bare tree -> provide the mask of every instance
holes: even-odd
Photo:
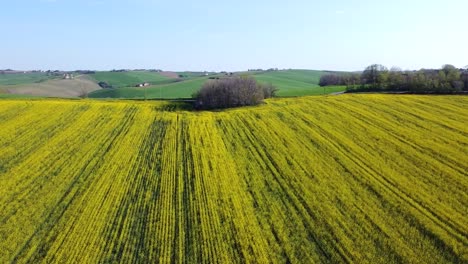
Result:
[[[258,104],[265,98],[274,96],[276,89],[272,84],[258,84],[254,78],[245,76],[243,77],[229,77],[216,80],[208,80],[199,91],[192,96],[196,99],[195,107],[199,109],[211,109],[254,105]]]

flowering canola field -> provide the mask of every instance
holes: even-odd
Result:
[[[110,262],[133,263],[347,263],[467,263],[468,256],[468,96],[344,95],[270,100],[262,106],[214,112],[188,112],[173,103],[163,102],[35,100],[0,100],[0,263],[106,263]]]

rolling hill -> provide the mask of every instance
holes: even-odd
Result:
[[[249,75],[254,77],[257,81],[265,83],[271,83],[279,89],[277,95],[281,97],[285,97],[311,95],[317,95],[327,93],[331,93],[343,91],[345,87],[339,86],[322,88],[318,84],[320,77],[323,73],[322,71],[304,70],[285,70],[283,71],[259,72],[250,72],[236,73],[236,75]],[[154,85],[146,88],[137,88],[131,87],[115,89],[108,89],[100,90],[88,95],[93,98],[145,98],[145,90],[146,92],[146,98],[151,99],[160,98],[164,99],[189,98],[208,80],[208,77],[201,77],[198,75],[186,75],[190,78],[185,78],[172,83],[166,83]],[[222,77],[225,75],[213,75]],[[114,75],[118,76],[119,72]]]
[[[147,87],[139,88],[135,87],[131,87],[114,89],[105,89],[99,90],[89,94],[89,98],[110,98],[133,99],[141,99],[145,98],[145,93],[147,99],[154,99],[158,98],[165,99],[190,98],[194,92],[200,89],[204,82],[208,80],[208,78],[205,77],[201,78],[196,78],[175,82],[167,83],[169,84],[154,85]]]
[[[257,81],[268,83],[273,83],[278,89],[277,95],[283,97],[297,96],[314,95],[343,91],[344,87],[327,87],[325,91],[318,84],[321,76],[324,72],[323,71],[305,70],[287,70],[283,71],[275,71],[258,73],[253,75]]]
[[[47,73],[35,72],[33,73],[31,72],[27,73],[23,73],[5,74],[0,74],[0,86],[15,85],[27,84],[38,83],[53,79],[57,79],[59,77],[55,76],[51,76],[46,74]]]
[[[102,81],[107,83],[111,85],[115,88],[132,87],[140,83],[147,82],[154,84],[168,83],[176,80],[162,75],[158,72],[142,71],[127,71],[125,72],[97,72],[90,75],[93,78],[98,82]]]
[[[204,72],[168,72],[164,73],[145,71],[126,71],[124,72],[96,72],[92,74],[86,74],[72,80],[63,80],[57,77],[48,76],[44,73],[14,74],[8,74],[0,75],[0,93],[29,95],[34,96],[65,97],[76,97],[80,95],[79,90],[85,90],[91,98],[152,99],[166,99],[191,98],[192,94],[202,87],[203,83],[207,81],[209,77],[221,77],[225,75],[212,73],[206,77]],[[278,89],[277,96],[287,97],[326,94],[343,91],[345,87],[339,86],[322,88],[318,84],[320,77],[324,72],[309,70],[282,70],[280,71],[244,72],[235,73],[235,75],[250,75],[260,82],[274,84]],[[111,89],[101,89],[96,83],[105,82],[114,87]],[[152,86],[141,88],[134,85],[148,81]],[[182,75],[182,78],[175,78]]]
[[[92,80],[86,75],[76,76],[74,79],[57,79],[59,78],[45,80],[38,82],[34,82],[23,80],[19,84],[11,85],[0,85],[0,92],[4,94],[8,94],[9,97],[15,97],[15,95],[24,96],[58,97],[62,97],[66,98],[84,96],[93,91],[102,89]]]

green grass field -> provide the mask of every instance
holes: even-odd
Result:
[[[217,111],[184,111],[181,103],[124,100],[0,100],[0,263],[321,263],[468,263],[468,125],[468,96],[444,96],[347,94],[338,96],[320,96],[269,99],[260,106]]]
[[[323,88],[318,85],[320,77],[323,72],[319,71],[305,70],[289,70],[285,71],[266,72],[256,73],[242,73],[253,76],[257,81],[265,83],[271,83],[278,88],[277,96],[286,97],[327,94],[344,91],[345,87],[339,86],[335,86]],[[89,95],[92,98],[121,98],[140,99],[145,98],[145,89],[146,91],[146,98],[151,99],[160,98],[164,99],[187,98],[191,98],[192,94],[198,90],[209,77],[195,77],[198,75],[192,74],[189,79],[183,79],[182,81],[174,83],[155,85],[145,88],[139,88],[131,87],[115,89],[105,89],[94,92]],[[122,73],[115,73],[116,76]]]
[[[188,71],[184,71],[182,72],[177,72],[178,75],[182,75],[185,78],[190,78],[203,77],[205,76],[205,72],[196,72]],[[213,75],[217,73],[212,72],[208,72],[208,74]]]
[[[279,90],[277,93],[278,96],[294,96],[315,95],[323,93],[323,89],[318,89],[320,88],[318,84],[321,76],[323,72],[319,71],[307,70],[289,70],[285,71],[280,71],[264,72],[253,75],[258,81],[267,83],[271,83],[276,86]]]
[[[157,84],[168,83],[175,81],[175,79],[170,78],[163,76],[158,72],[140,71],[130,71],[128,72],[99,72],[89,75],[93,78],[98,82],[104,81],[111,85],[115,88],[133,87],[137,84],[144,82],[149,82],[153,84]]]
[[[164,76],[157,72],[141,71],[131,71],[127,72],[96,72],[95,74],[85,75],[82,78],[96,82],[104,81],[113,86],[115,89],[87,89],[90,91],[97,90],[89,94],[89,98],[101,98],[142,99],[146,97],[148,99],[166,99],[191,98],[192,94],[201,88],[203,84],[209,78],[202,72],[176,72],[185,76],[184,78],[177,79]],[[246,72],[237,74],[253,76],[258,81],[264,83],[271,83],[278,88],[277,96],[282,97],[289,97],[326,94],[344,91],[346,87],[338,86],[323,88],[317,85],[323,72],[310,70],[286,70],[284,71],[260,72]],[[54,78],[42,73],[33,73],[31,74],[8,74],[0,75],[0,92],[9,93],[28,93],[32,95],[37,95],[57,97],[70,97],[77,96],[76,88],[73,82],[66,82],[59,79],[55,80],[50,80]],[[137,83],[148,82],[152,84],[150,87],[140,88],[134,87]],[[86,87],[93,86],[87,83]]]
[[[21,73],[19,74],[0,74],[0,86],[5,85],[15,85],[26,84],[37,83],[56,78],[58,77],[47,76],[47,74],[45,73]]]
[[[145,92],[147,99],[155,99],[160,98],[165,99],[190,98],[193,93],[200,89],[204,82],[209,79],[205,77],[201,77],[199,78],[191,79],[183,81],[147,87],[145,88],[138,88],[134,87],[114,89],[104,89],[93,92],[89,94],[89,98],[120,98],[137,99],[141,99],[145,98]]]

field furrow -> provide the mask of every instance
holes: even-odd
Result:
[[[468,261],[468,115],[468,98],[463,96],[353,95],[269,99],[261,106],[218,111],[190,112],[184,103],[140,101],[40,100],[0,100],[0,263],[464,263]]]

